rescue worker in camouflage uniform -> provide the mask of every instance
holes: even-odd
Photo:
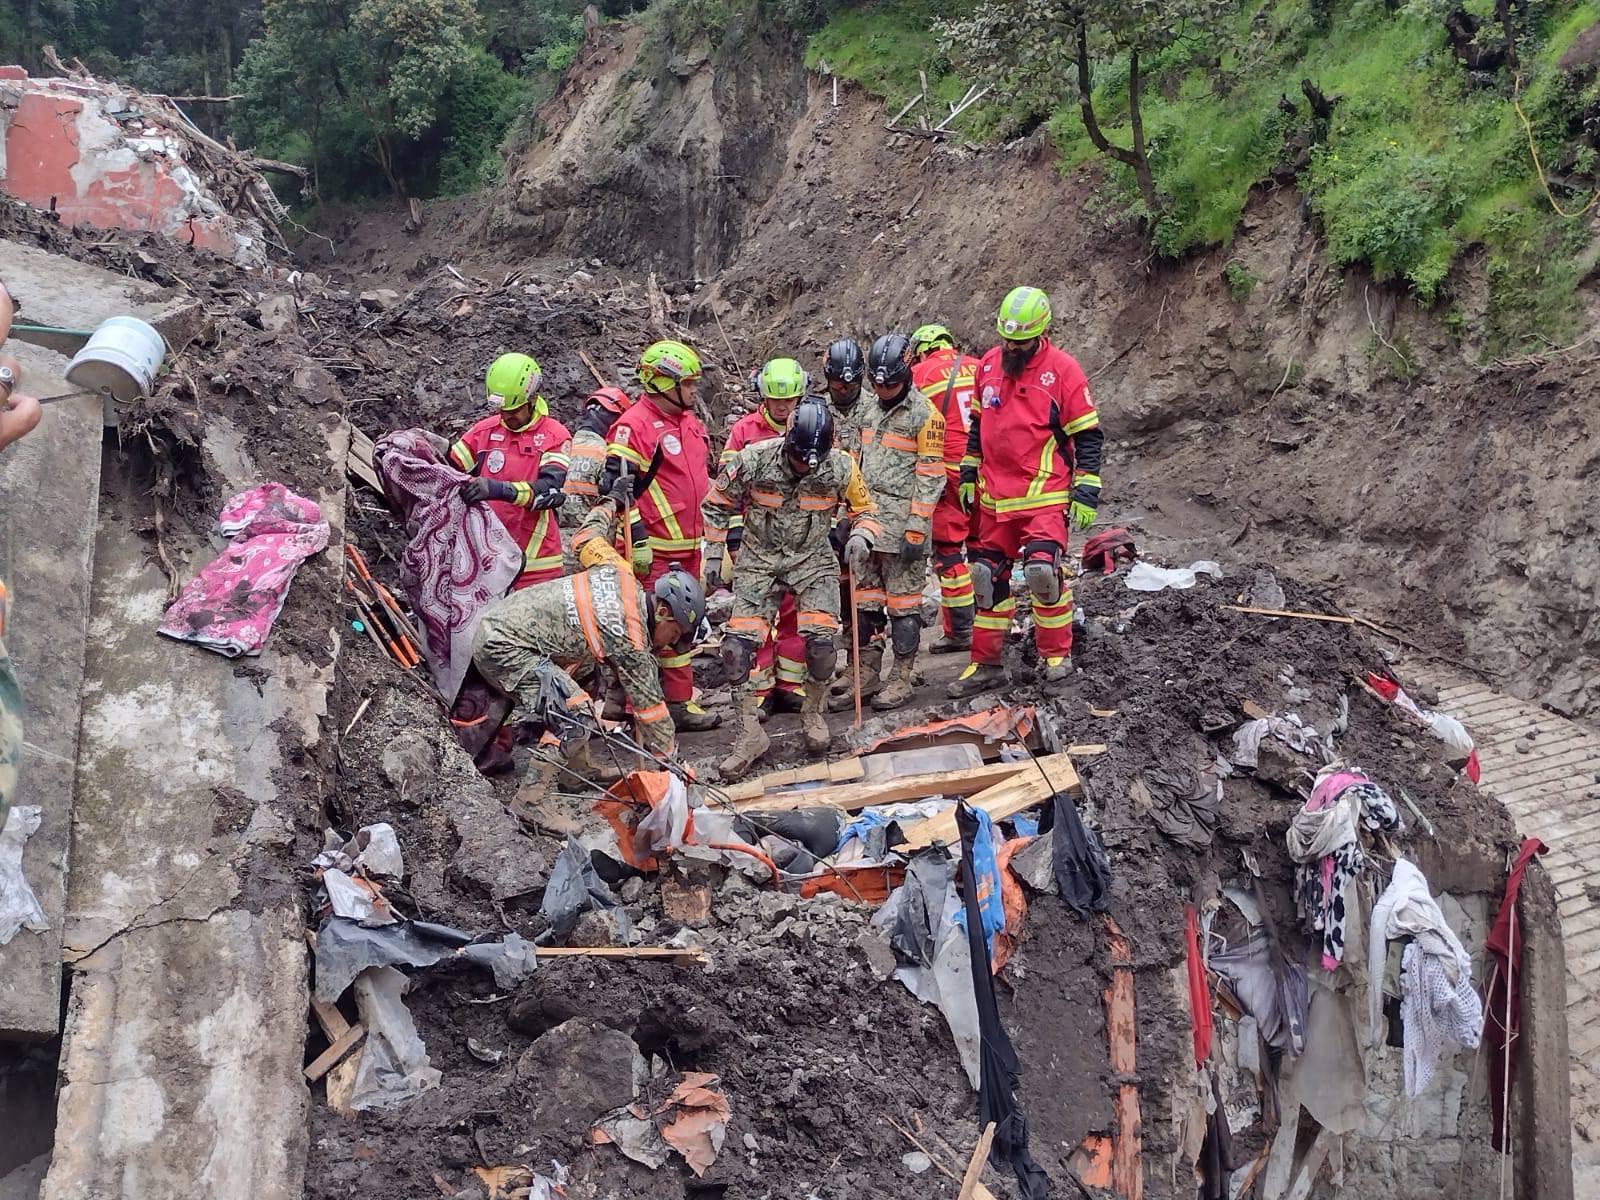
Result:
[[[576,680],[592,683],[602,667],[614,671],[633,714],[642,747],[660,758],[676,753],[676,732],[663,691],[656,650],[674,648],[687,653],[705,618],[705,595],[699,581],[685,570],[667,570],[647,590],[612,544],[619,513],[631,503],[631,483],[624,476],[586,518],[573,540],[580,572],[514,592],[487,609],[474,636],[473,662],[481,676],[513,699],[531,719],[543,719],[537,700],[552,679],[569,708],[588,707],[589,695]],[[546,734],[537,755],[549,761],[571,757],[574,745],[546,720]]]
[[[583,411],[573,432],[569,466],[564,487],[567,494],[587,505],[595,504],[599,497],[599,482],[603,469],[610,432],[617,419],[632,405],[632,398],[622,389],[612,386],[601,386],[586,398]]]
[[[723,579],[727,530],[735,513],[745,513],[743,545],[731,579],[734,607],[722,648],[740,720],[740,736],[719,769],[725,779],[749,769],[770,746],[762,726],[752,666],[786,594],[795,597],[806,665],[802,725],[808,751],[822,754],[832,742],[822,713],[835,667],[840,619],[837,560],[827,536],[842,505],[852,522],[845,553],[855,569],[865,573],[879,530],[872,498],[852,457],[834,446],[834,423],[828,407],[815,397],[798,405],[784,436],[747,446],[722,468],[705,504],[708,542],[706,577],[713,587]]]
[[[914,665],[921,639],[921,604],[931,546],[931,519],[945,484],[943,418],[911,381],[910,342],[904,335],[893,333],[878,337],[867,354],[867,372],[875,394],[875,403],[862,402],[860,467],[867,486],[876,501],[881,534],[864,570],[854,570],[857,634],[861,657],[862,697],[871,696],[874,709],[885,710],[901,707],[912,694]],[[835,683],[834,712],[853,706],[853,680],[841,679]],[[881,676],[886,625],[894,653],[894,664],[887,678]]]

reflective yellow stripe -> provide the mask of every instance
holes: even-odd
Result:
[[[658,656],[657,661],[660,669],[669,669],[689,666],[692,659],[692,654],[682,654],[667,656]]]
[[[1036,603],[1033,608],[1033,619],[1036,626],[1041,628],[1052,629],[1062,628],[1070,624],[1072,612],[1071,604],[1058,608],[1054,606],[1047,608]]]
[[[960,461],[960,467],[976,467],[980,465],[980,460],[978,456],[969,454],[965,454]]]
[[[1085,472],[1076,473],[1074,480],[1075,484],[1079,484],[1091,486],[1098,488],[1103,486],[1101,478],[1098,474],[1093,474]]]
[[[1070,495],[1067,491],[1041,493],[1036,496],[1027,496],[1002,500],[997,500],[985,493],[980,498],[983,506],[992,511],[1000,513],[1061,506],[1067,503]]]
[[[653,480],[647,492],[657,510],[657,514],[671,538],[680,542],[684,541],[684,535],[675,513],[667,501],[658,481]],[[687,548],[693,549],[698,539],[688,541]]]
[[[1046,439],[1040,454],[1039,466],[1025,493],[1029,497],[1039,497],[1048,482],[1054,468],[1056,452],[1056,443],[1054,437]]]
[[[1011,623],[1011,614],[993,616],[985,615],[980,612],[974,619],[975,627],[983,629],[1000,630],[1009,630]]]
[[[726,466],[736,455],[739,452],[730,446],[726,446],[720,453],[719,458],[719,466]]]
[[[544,454],[540,460],[540,466],[551,465],[556,465],[566,468],[570,467],[570,458],[568,454],[552,451]]]
[[[540,513],[525,551],[524,570],[536,570],[562,565],[563,559],[558,547],[557,553],[541,557],[539,553],[546,540],[551,522],[551,511],[547,509]]]
[[[1097,411],[1091,411],[1063,426],[1064,433],[1069,436],[1098,425],[1098,415]]]
[[[511,482],[513,493],[511,503],[519,507],[528,507],[533,499],[533,489],[529,483],[521,481]]]
[[[617,442],[610,442],[606,449],[607,456],[615,456],[625,459],[639,467],[641,470],[648,469],[648,463],[646,459],[631,447]]]
[[[699,539],[671,539],[649,536],[645,540],[651,549],[668,552],[675,551],[693,551],[699,547]]]
[[[476,458],[463,440],[458,440],[450,448],[449,454],[453,461],[464,471],[470,471]]]

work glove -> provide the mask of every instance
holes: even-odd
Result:
[[[835,523],[830,531],[829,541],[836,557],[842,561],[844,557],[846,545],[851,532],[851,524],[847,521],[842,520]]]
[[[619,511],[625,511],[632,505],[634,493],[632,476],[627,474],[619,474],[611,483],[604,494],[618,506]]]
[[[536,494],[530,507],[533,511],[552,510],[559,510],[567,499],[563,489],[558,488],[548,488]]]
[[[1096,519],[1097,508],[1075,499],[1070,502],[1069,511],[1069,517],[1072,529],[1076,531],[1083,531],[1089,529]]]
[[[719,549],[707,551],[704,561],[705,588],[708,593],[715,592],[730,585],[729,579],[724,573],[727,562],[724,552]]]
[[[636,576],[642,579],[648,575],[653,565],[653,550],[646,539],[641,536],[635,538],[632,550],[631,566]]]
[[[871,540],[865,533],[857,532],[851,534],[846,543],[844,555],[846,564],[851,573],[858,578],[864,574],[868,567],[872,550]]]
[[[960,470],[959,481],[957,491],[957,501],[962,513],[970,513],[975,503],[978,471],[976,466],[963,466]]]
[[[899,557],[902,563],[911,564],[925,557],[928,552],[928,546],[925,539],[913,540],[912,534],[908,532],[903,535],[899,551]]]
[[[481,503],[487,500],[506,501],[512,500],[515,494],[513,487],[509,484],[495,480],[488,480],[475,477],[467,480],[460,487],[460,495],[469,504]]]

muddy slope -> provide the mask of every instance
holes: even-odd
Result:
[[[1023,280],[1048,288],[1057,303],[1056,338],[1084,362],[1111,434],[1104,520],[1138,525],[1171,552],[1269,558],[1340,589],[1352,604],[1471,665],[1511,690],[1575,715],[1600,714],[1600,545],[1594,519],[1600,492],[1600,363],[1592,346],[1569,355],[1481,368],[1469,361],[1481,332],[1478,267],[1465,265],[1454,283],[1465,318],[1459,347],[1436,319],[1362,273],[1329,270],[1313,224],[1292,189],[1258,196],[1231,248],[1155,266],[1135,231],[1107,227],[1086,172],[1063,180],[1042,137],[980,153],[883,131],[881,106],[845,87],[835,109],[829,87],[759,55],[732,73],[706,61],[680,85],[689,93],[714,94],[735,84],[786,100],[728,113],[724,138],[748,119],[764,154],[754,170],[773,185],[759,204],[740,181],[720,179],[719,142],[676,139],[683,113],[603,105],[546,111],[547,139],[511,167],[517,180],[549,177],[558,147],[627,139],[636,146],[675,145],[674,187],[651,175],[654,226],[682,246],[681,223],[732,220],[719,276],[697,297],[690,321],[702,345],[721,347],[725,329],[745,360],[791,352],[813,363],[828,339],[942,321],[973,347],[990,343],[989,313],[1005,289]],[[638,233],[636,208],[587,186],[562,192],[564,228],[582,228],[584,248],[625,266],[661,262],[654,240]],[[567,89],[598,98],[628,87],[628,54],[599,47],[582,58]],[[1231,300],[1221,271],[1235,261],[1259,281],[1245,299]],[[799,113],[783,143],[766,136],[783,111]],[[1600,317],[1592,279],[1583,298]],[[542,234],[536,245],[577,245]]]

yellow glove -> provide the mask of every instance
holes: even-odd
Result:
[[[1089,529],[1093,524],[1096,518],[1097,512],[1095,508],[1075,500],[1071,500],[1069,510],[1069,515],[1071,526],[1074,531],[1083,531]]]

